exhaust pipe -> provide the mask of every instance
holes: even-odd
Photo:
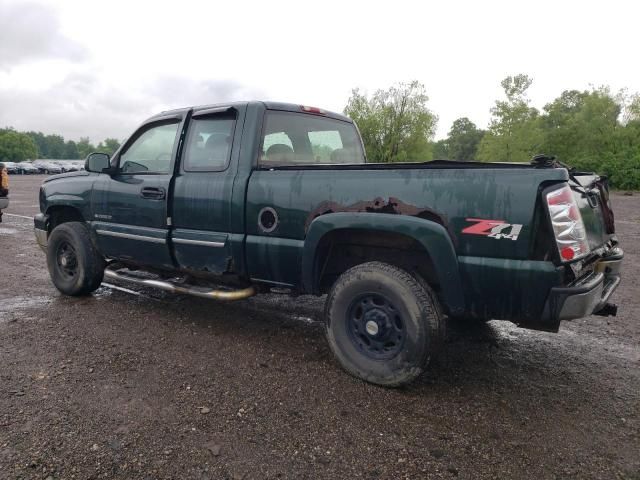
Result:
[[[254,295],[257,293],[255,287],[251,286],[243,289],[230,291],[222,290],[210,290],[200,287],[187,287],[178,285],[165,281],[139,278],[125,273],[121,273],[107,269],[103,272],[105,277],[111,279],[115,279],[155,288],[173,293],[181,293],[203,298],[225,301],[232,301],[245,299]]]

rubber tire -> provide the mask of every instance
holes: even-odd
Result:
[[[82,222],[67,222],[59,225],[55,228],[49,237],[47,248],[47,263],[51,279],[55,286],[61,293],[72,296],[80,296],[89,294],[97,289],[102,282],[105,268],[105,261],[93,244],[88,228]],[[78,265],[78,272],[73,278],[68,279],[60,273],[56,260],[56,252],[59,245],[63,241],[67,241],[75,249]]]
[[[426,282],[395,266],[380,262],[370,262],[355,266],[343,273],[333,285],[325,304],[325,331],[330,348],[341,365],[348,373],[369,383],[387,387],[399,387],[410,383],[423,373],[429,362],[437,353],[444,341],[444,321],[437,298]],[[352,301],[356,296],[366,292],[378,292],[389,298],[402,315],[407,333],[404,349],[393,358],[385,360],[378,360],[367,357],[356,348],[351,339],[347,330],[347,314]]]

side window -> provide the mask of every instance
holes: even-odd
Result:
[[[192,119],[188,131],[184,159],[184,171],[215,171],[224,170],[227,166],[230,158],[235,120],[227,117],[206,117]]]
[[[260,164],[269,167],[283,165],[301,165],[336,163],[349,163],[356,164],[365,162],[361,141],[355,126],[350,122],[318,115],[280,111],[267,111],[265,122],[261,154],[259,160]]]
[[[124,173],[170,173],[172,154],[175,141],[180,122],[177,121],[169,124],[163,124],[151,127],[145,131],[134,140],[120,156],[120,170]]]

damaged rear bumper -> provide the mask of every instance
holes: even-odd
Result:
[[[610,297],[620,283],[620,270],[624,254],[621,248],[615,248],[606,256],[601,259],[590,274],[577,280],[573,285],[565,287],[556,287],[552,288],[543,310],[543,322],[550,324],[556,324],[560,321],[580,318],[594,314],[615,315],[616,310],[615,306],[608,303]]]

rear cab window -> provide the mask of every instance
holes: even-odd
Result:
[[[358,132],[352,123],[318,115],[281,111],[267,110],[259,162],[260,166],[269,167],[294,165],[335,164],[358,164],[365,163],[365,158]]]

